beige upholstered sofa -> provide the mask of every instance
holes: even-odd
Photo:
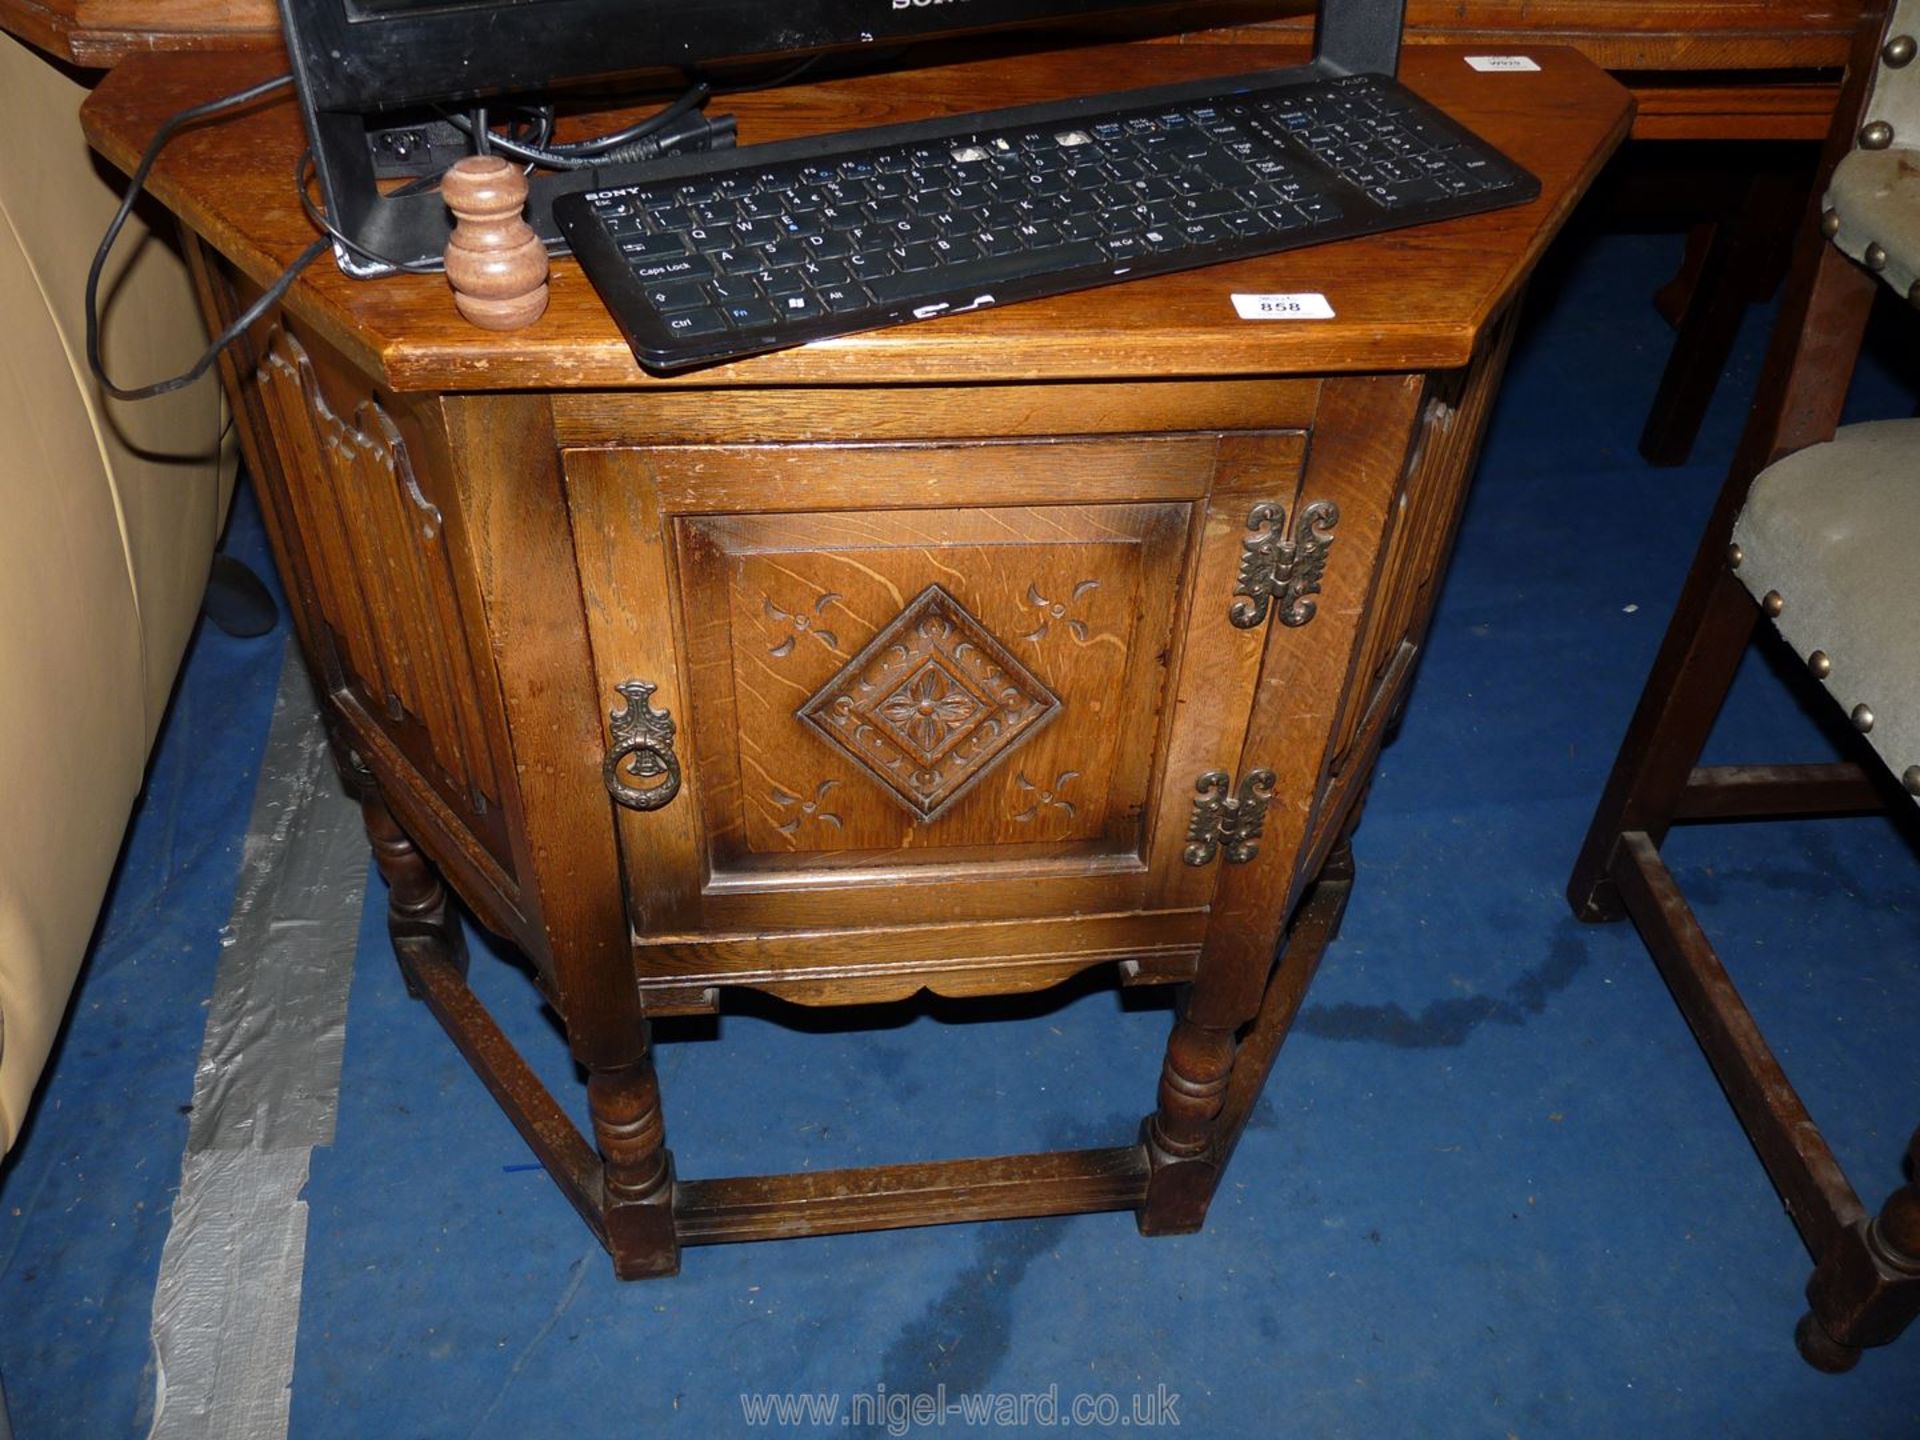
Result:
[[[231,465],[221,463],[222,405],[211,376],[183,392],[136,406],[105,402],[89,374],[84,354],[82,289],[93,250],[118,194],[89,153],[76,118],[86,79],[5,33],[0,35],[0,211],[0,1153],[17,1137],[76,979],[198,606],[232,482]],[[184,369],[206,344],[189,279],[176,253],[135,219],[109,272],[105,346],[109,368],[123,385]]]

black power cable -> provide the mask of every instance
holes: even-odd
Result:
[[[400,262],[375,254],[342,233],[311,199],[307,178],[312,152],[304,152],[295,165],[296,188],[304,211],[323,235],[301,251],[282,273],[214,340],[190,368],[166,379],[134,387],[122,387],[108,376],[100,351],[99,287],[106,263],[161,151],[180,130],[245,106],[292,85],[292,75],[281,75],[225,96],[185,108],[165,120],[148,143],[94,255],[85,283],[85,348],[89,366],[105,393],[122,401],[137,401],[177,391],[197,382],[214,364],[221,353],[281,300],[304,269],[336,243],[370,261],[410,273],[431,273],[437,266]],[[496,149],[536,165],[573,170],[646,158],[686,145],[731,144],[731,116],[712,120],[692,114],[712,92],[707,82],[698,81],[663,110],[621,130],[580,141],[550,146],[552,113],[536,116],[533,142],[491,134],[485,108],[476,109],[470,118],[449,112],[446,117],[470,135],[479,154]],[[422,177],[394,193],[405,194],[427,189],[438,177]],[[811,59],[774,82],[787,79],[810,66]]]
[[[309,221],[335,243],[368,263],[384,267],[389,273],[432,274],[441,273],[444,267],[440,261],[401,261],[374,251],[341,231],[321,209],[311,196],[310,179],[315,166],[312,149],[308,147],[296,160],[294,170],[296,194]],[[418,193],[438,185],[439,175],[420,176],[389,193],[395,197]]]
[[[676,124],[706,101],[711,89],[700,81],[659,111],[618,131],[578,141],[555,143],[529,143],[490,132],[486,110],[480,107],[466,114],[441,108],[442,117],[469,136],[479,154],[496,151],[535,166],[558,170],[583,170],[606,164],[651,158],[672,145],[705,134],[698,124]]]
[[[85,341],[88,364],[104,390],[118,400],[135,401],[177,391],[197,381],[213,365],[220,353],[280,300],[303,269],[324,252],[330,242],[324,237],[303,250],[283,273],[243,313],[216,338],[190,369],[167,379],[136,387],[122,387],[107,376],[99,350],[98,286],[110,254],[161,150],[179,130],[241,107],[293,84],[291,75],[282,75],[226,96],[183,109],[165,121],[148,144],[128,184],[127,190],[97,249],[87,276],[85,291]]]

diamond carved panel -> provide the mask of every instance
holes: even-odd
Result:
[[[797,718],[852,759],[916,816],[932,821],[1059,713],[1063,703],[945,589],[936,584],[921,593],[838,673],[796,711]]]

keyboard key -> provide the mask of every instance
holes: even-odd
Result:
[[[818,318],[825,313],[821,302],[809,293],[798,293],[777,297],[773,303],[779,319],[789,322],[800,320]]]
[[[851,277],[857,281],[868,282],[874,277],[892,274],[896,268],[891,259],[883,252],[865,252],[849,255],[845,262]]]
[[[773,269],[803,263],[810,254],[800,241],[783,242],[757,246],[751,253],[760,257],[760,268]]]
[[[654,281],[692,278],[713,273],[705,257],[682,256],[668,259],[652,261],[629,266],[635,278],[643,283]]]
[[[726,302],[721,308],[721,312],[733,325],[741,327],[755,327],[774,323],[776,316],[774,308],[762,299],[743,299]]]
[[[695,226],[684,232],[694,247],[702,251],[714,251],[735,247],[738,243],[736,232],[732,226],[705,227]]]
[[[688,339],[727,332],[729,328],[728,320],[719,312],[710,310],[698,310],[673,314],[666,317],[664,322],[668,333],[677,339]]]
[[[631,263],[687,253],[689,247],[683,237],[677,234],[625,236],[619,242],[622,253],[626,255]]]
[[[802,249],[810,260],[818,261],[841,258],[851,252],[852,240],[844,233],[830,232],[807,236],[801,241]]]
[[[1237,212],[1245,208],[1244,202],[1239,195],[1223,190],[1217,190],[1175,201],[1173,208],[1176,213],[1185,219],[1197,219]]]
[[[945,293],[990,292],[993,287],[1021,277],[1030,272],[1034,257],[1023,254],[1010,261],[986,259],[944,267],[934,278],[940,291]],[[866,285],[876,302],[884,305],[913,300],[928,294],[923,277],[897,275],[875,279]],[[1099,247],[1090,241],[1056,247],[1045,255],[1045,264],[1056,271],[1103,265],[1106,260]]]
[[[808,261],[798,269],[803,274],[809,287],[817,290],[823,287],[848,283],[851,277],[846,265],[839,258],[819,261]]]
[[[647,288],[647,299],[660,311],[667,313],[707,306],[710,302],[706,287],[698,281],[681,280],[655,284]]]
[[[824,309],[829,313],[844,314],[871,308],[873,302],[864,289],[852,284],[823,286],[815,292]]]

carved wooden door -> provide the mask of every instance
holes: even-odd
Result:
[[[632,750],[614,778],[640,807],[620,811],[632,911],[644,936],[739,934],[1195,911],[1209,900],[1216,868],[1183,861],[1198,776],[1237,767],[1265,630],[1229,620],[1251,503],[1294,498],[1304,445],[1290,433],[922,444],[681,446],[568,452],[566,469],[583,586],[615,747],[634,719],[665,714],[673,726],[672,774],[650,744]],[[764,944],[741,963],[769,964]]]

